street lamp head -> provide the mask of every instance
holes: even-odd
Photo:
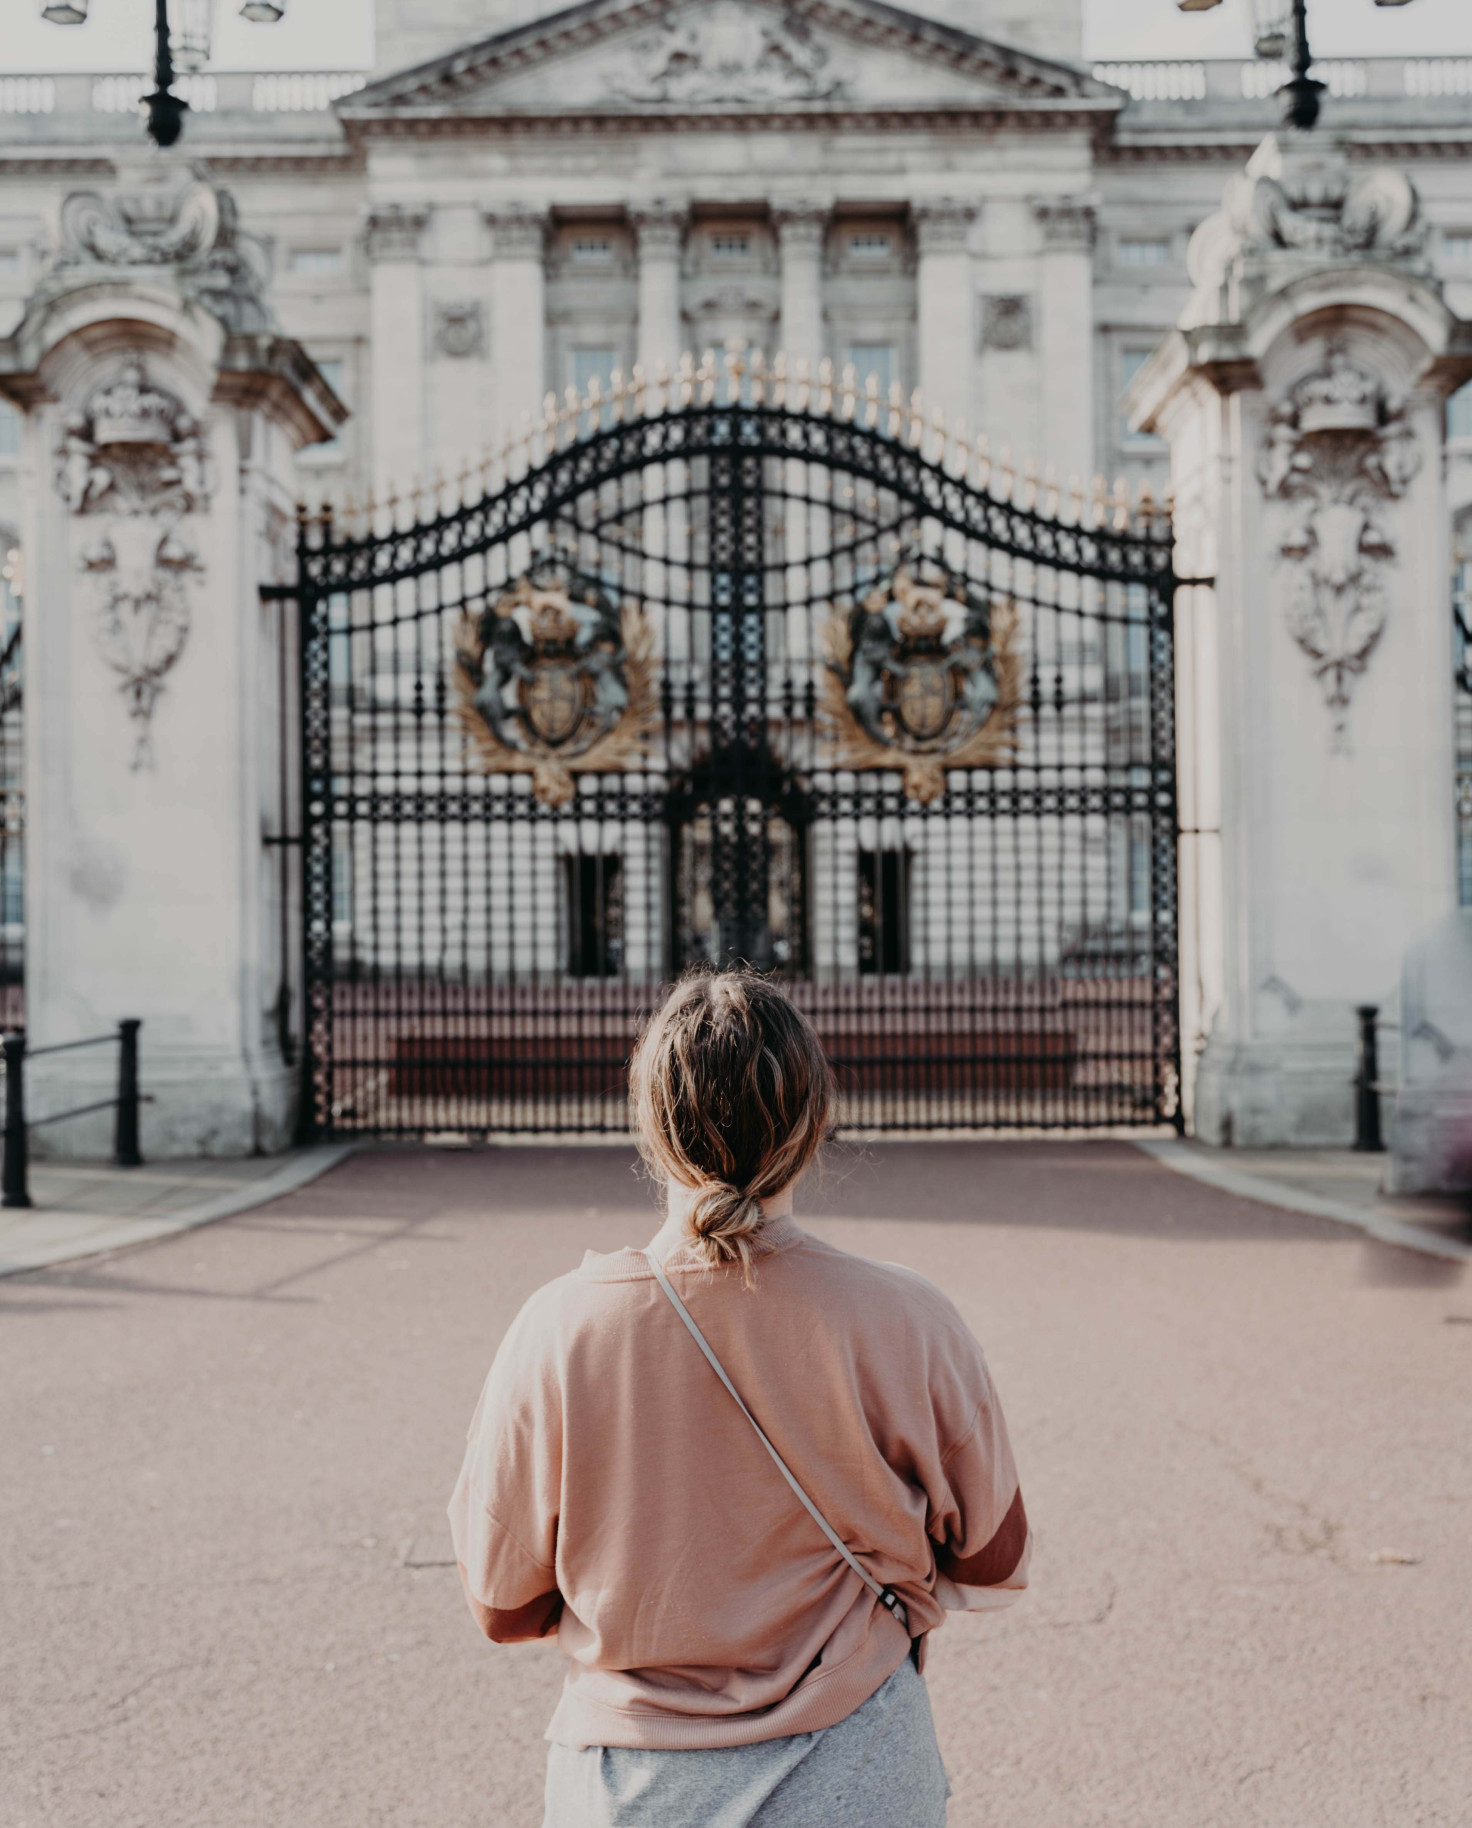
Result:
[[[1183,12],[1203,12],[1212,9],[1221,4],[1223,0],[1177,0],[1178,8]]]
[[[242,18],[255,23],[272,23],[278,21],[283,17],[285,9],[285,0],[245,0],[240,10]]]
[[[41,15],[43,19],[52,23],[74,25],[87,23],[89,0],[46,0],[41,9]]]

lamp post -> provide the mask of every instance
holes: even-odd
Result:
[[[169,18],[170,0],[155,0],[153,91],[142,98],[147,110],[147,132],[159,147],[173,146],[181,135],[188,102],[172,91],[176,61],[191,71],[200,69],[208,59],[212,0],[174,0],[181,20],[177,47],[171,36]],[[41,8],[42,18],[59,25],[85,25],[91,0],[45,0]],[[244,0],[240,14],[250,22],[272,23],[281,19],[285,10],[285,0]]]
[[[1255,27],[1254,40],[1259,54],[1277,58],[1286,56],[1291,73],[1288,81],[1276,91],[1283,99],[1284,119],[1295,128],[1308,131],[1317,123],[1325,85],[1309,75],[1313,60],[1308,38],[1307,0],[1277,0],[1253,0]],[[1223,0],[1176,0],[1181,12],[1203,12],[1215,9]],[[1410,0],[1373,0],[1376,6],[1386,7],[1407,5]]]

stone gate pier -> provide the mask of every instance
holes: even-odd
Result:
[[[347,414],[298,344],[280,333],[262,301],[259,253],[239,231],[232,199],[199,168],[162,153],[143,160],[103,191],[72,193],[61,206],[50,264],[14,334],[0,342],[0,393],[22,408],[28,602],[25,647],[27,842],[27,1027],[35,1048],[103,1033],[124,1016],[143,1016],[144,1150],[159,1155],[238,1154],[285,1143],[293,1109],[293,1069],[278,1038],[283,966],[278,837],[283,800],[278,609],[262,607],[259,584],[287,573],[294,544],[294,451],[329,435]],[[28,1078],[33,1114],[109,1095],[115,1077],[109,1049],[37,1059]],[[105,1151],[105,1116],[38,1133],[54,1148],[86,1155]]]
[[[1444,398],[1472,374],[1472,326],[1450,311],[1424,257],[1426,237],[1414,188],[1399,170],[1358,164],[1344,147],[1288,133],[1266,140],[1191,242],[1192,300],[1177,330],[1161,344],[1131,389],[1132,422],[1170,440],[1181,577],[1215,578],[1215,587],[1182,591],[1178,701],[1181,731],[1183,1016],[1196,1130],[1207,1141],[1246,1146],[1346,1144],[1354,1137],[1355,1005],[1394,1006],[1403,954],[1414,936],[1455,904],[1448,530],[1444,480]]]

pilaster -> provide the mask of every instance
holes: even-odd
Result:
[[[1093,253],[1096,220],[1092,200],[1079,197],[1054,197],[1035,200],[1033,208],[1041,236],[1040,319],[1038,338],[1040,391],[1042,396],[1042,448],[1035,455],[1056,467],[1061,476],[1087,477],[1094,471],[1093,380]]]
[[[497,425],[502,439],[514,438],[526,420],[535,421],[540,415],[547,387],[546,341],[545,252],[548,219],[545,212],[522,204],[508,204],[486,213],[493,237],[493,327]]]
[[[678,360],[684,341],[680,303],[680,275],[688,213],[682,204],[657,199],[630,207],[629,216],[636,238],[638,265],[638,314],[637,359],[649,376],[653,378],[661,361],[673,369]]]
[[[779,198],[772,201],[771,213],[778,240],[781,273],[780,342],[790,362],[806,360],[811,368],[823,355],[822,258],[831,209],[826,203],[809,199]]]
[[[370,205],[365,222],[365,246],[371,265],[371,434],[375,488],[403,483],[423,469],[425,461],[424,371],[425,341],[423,269],[420,264],[421,238],[431,216],[428,208],[394,203]]]
[[[951,198],[912,202],[911,209],[917,253],[918,380],[928,408],[942,408],[950,421],[969,419],[973,368],[974,310],[970,235],[979,210],[975,204]]]

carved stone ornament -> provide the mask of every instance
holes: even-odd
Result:
[[[644,610],[630,603],[619,609],[601,584],[558,559],[545,559],[512,584],[482,612],[465,616],[457,628],[453,678],[458,713],[479,765],[486,773],[530,773],[534,796],[545,805],[561,806],[574,797],[576,773],[626,769],[640,760],[659,711],[653,636]]]
[[[1419,470],[1422,457],[1402,406],[1392,406],[1378,378],[1352,361],[1340,342],[1329,343],[1323,368],[1301,380],[1275,409],[1256,467],[1266,497],[1290,505],[1292,513],[1276,544],[1287,575],[1286,617],[1290,634],[1309,659],[1332,715],[1335,749],[1343,750],[1350,697],[1388,623],[1388,583],[1397,550],[1380,517],[1385,504],[1402,496]]]
[[[493,251],[496,258],[541,260],[544,256],[548,222],[545,213],[523,205],[512,205],[503,209],[487,212],[486,219],[493,231]]]
[[[1022,671],[1014,606],[989,599],[932,559],[910,556],[846,615],[835,609],[825,628],[826,663],[821,685],[821,717],[840,769],[900,769],[907,797],[928,805],[945,791],[947,769],[1003,765],[1014,757]]]
[[[960,251],[965,249],[972,224],[977,214],[977,206],[957,199],[945,198],[911,204],[911,214],[918,252],[922,255]]]
[[[1024,351],[1032,348],[1034,339],[1033,320],[1033,304],[1030,295],[984,295],[982,301],[982,348],[1003,351]]]
[[[191,622],[191,593],[204,568],[185,534],[186,517],[208,506],[209,476],[201,428],[174,394],[149,380],[143,360],[135,357],[88,395],[81,410],[68,418],[57,456],[56,487],[74,516],[86,523],[77,558],[91,594],[94,635],[105,662],[122,677],[122,690],[135,731],[132,768],[152,766],[151,719],[165,677],[184,649]]]
[[[847,85],[797,9],[777,15],[730,0],[718,0],[714,6],[684,18],[667,18],[660,26],[634,40],[607,73],[608,93],[621,99],[649,103],[755,103],[773,101],[834,99],[844,93]]]
[[[1220,286],[1235,263],[1295,255],[1306,259],[1415,260],[1425,252],[1428,232],[1411,179],[1398,168],[1351,165],[1344,150],[1331,144],[1303,146],[1271,136],[1260,145],[1244,169],[1225,184],[1221,209],[1201,222],[1188,246],[1188,272],[1195,288],[1208,294]]]
[[[37,297],[77,285],[76,268],[95,265],[110,268],[171,267],[185,294],[205,307],[232,331],[247,333],[275,328],[265,297],[271,263],[262,242],[242,230],[234,197],[213,183],[203,165],[134,170],[124,165],[121,182],[113,192],[79,191],[67,195],[60,210],[60,245]]]
[[[1096,217],[1093,201],[1086,197],[1060,197],[1035,200],[1033,208],[1046,248],[1080,252],[1091,251],[1095,241]]]
[[[418,259],[421,238],[431,213],[427,207],[405,205],[400,202],[370,205],[365,218],[365,239],[368,256],[372,262],[408,262]]]
[[[478,301],[461,302],[438,302],[433,307],[432,345],[437,352],[452,359],[479,357],[485,354],[485,316],[482,304]]]

